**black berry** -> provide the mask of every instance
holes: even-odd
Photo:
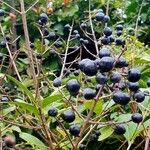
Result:
[[[92,89],[90,88],[86,88],[85,90],[84,88],[83,94],[84,98],[88,100],[92,99],[96,96],[96,92]]]
[[[104,16],[105,16],[103,12],[98,12],[96,15],[96,20],[99,21],[103,21],[104,20]]]
[[[139,70],[132,68],[134,69],[130,69],[128,72],[128,80],[131,82],[136,82],[140,80],[141,74]]]
[[[134,113],[133,115],[132,113],[131,119],[134,123],[138,123],[142,122],[143,118],[143,116],[142,115],[138,113]]]
[[[80,132],[80,126],[78,125],[73,125],[71,126],[70,126],[69,130],[70,134],[74,136],[78,136]]]
[[[99,54],[100,59],[101,58],[106,56],[110,56],[111,54],[109,49],[104,47],[105,48],[100,49]]]
[[[48,110],[48,115],[52,117],[53,117],[57,116],[58,112],[56,108],[52,107]]]
[[[116,30],[123,30],[123,26],[120,24],[116,26]]]
[[[116,134],[122,135],[123,134],[127,131],[126,130],[123,124],[119,124],[115,126],[115,130]]]
[[[5,15],[5,11],[2,9],[0,9],[0,17],[4,16]]]
[[[75,113],[71,110],[68,110],[64,111],[61,115],[62,119],[68,123],[70,123],[74,121],[75,119]]]
[[[53,84],[54,87],[60,87],[62,83],[60,78],[58,77],[54,79]]]
[[[100,61],[100,66],[99,66],[101,71],[104,72],[110,72],[108,71],[112,70],[114,62],[114,59],[111,57],[103,57]]]
[[[137,103],[138,101],[139,103],[144,101],[145,97],[145,94],[143,92],[139,91],[140,92],[136,92],[133,96]]]
[[[112,33],[112,29],[108,27],[105,27],[103,32],[106,36],[110,36]]]
[[[120,73],[116,72],[113,72],[110,78],[110,80],[112,83],[116,83],[120,81],[122,76],[121,77]]]
[[[48,18],[47,14],[43,13],[39,15],[41,16],[39,18],[42,23],[46,24],[48,20]]]
[[[113,93],[112,100],[113,98],[114,102],[120,104],[120,105],[124,105],[128,104],[128,103],[130,100],[130,96],[128,94],[121,91],[116,91],[118,92]]]
[[[98,74],[96,77],[97,84],[98,83],[102,85],[107,83],[108,79],[108,77],[104,74]]]
[[[73,96],[78,94],[78,93],[80,89],[80,84],[76,79],[72,79],[68,81],[66,87],[67,89],[70,93],[70,95],[74,95]]]
[[[130,91],[132,91],[136,92],[139,88],[139,83],[138,82],[134,82],[133,84],[133,82],[129,82],[128,86],[129,86]]]

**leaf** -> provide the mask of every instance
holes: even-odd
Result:
[[[5,109],[3,109],[3,116],[5,116],[16,109],[16,106],[13,106],[9,107]]]
[[[101,100],[99,100],[96,105],[94,111],[97,115],[101,114],[102,110],[103,101]],[[93,105],[93,100],[89,101],[86,101],[84,104],[84,105],[86,108],[87,109],[91,109],[92,103]]]
[[[15,102],[10,102],[10,103],[21,107],[22,110],[27,111],[31,113],[35,113],[33,114],[38,115],[38,111],[36,107],[29,103],[24,102],[23,100],[18,99],[17,98]]]
[[[102,141],[112,135],[113,131],[114,131],[111,126],[106,126],[108,127],[104,127],[100,129],[101,136],[100,134],[98,141]]]
[[[31,99],[33,103],[34,101],[34,97],[32,93],[20,82],[14,78],[8,75],[7,74],[8,79],[9,79],[19,86],[21,89],[22,90],[25,92],[30,99],[30,101]]]
[[[48,106],[54,102],[57,101],[61,100],[63,97],[64,96],[60,93],[56,93],[54,94],[54,93],[49,96],[43,99],[42,106],[44,108]]]
[[[30,134],[23,132],[22,132],[19,134],[20,138],[21,138],[27,142],[28,143],[37,147],[41,150],[48,150],[48,149],[45,145],[44,143],[34,136]]]
[[[21,129],[17,126],[13,125],[12,127],[11,125],[11,129],[14,131],[17,131],[19,134],[21,131]]]

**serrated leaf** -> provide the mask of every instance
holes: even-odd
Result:
[[[20,138],[21,138],[27,142],[28,143],[37,147],[41,150],[48,150],[48,149],[45,145],[44,143],[34,136],[30,134],[23,132],[22,132],[19,134]]]

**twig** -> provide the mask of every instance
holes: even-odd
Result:
[[[89,0],[89,17],[90,25],[93,37],[94,41],[97,54],[97,56],[99,52],[98,48],[97,41],[93,27],[93,25],[91,15],[91,5],[90,7],[91,3],[91,0]]]
[[[39,1],[40,0],[38,0],[30,6],[26,11],[26,13],[36,5]]]
[[[63,73],[64,71],[67,58],[68,48],[69,50],[69,44],[72,32],[73,28],[74,21],[73,21],[69,34],[66,47],[65,55],[63,65],[61,71],[60,78],[64,77],[63,76]]]
[[[142,2],[139,9],[138,15],[136,20],[135,31],[135,35],[137,38],[138,27],[138,23],[139,19],[142,9],[144,2],[144,0],[142,0]]]
[[[5,0],[0,0],[0,2],[1,2],[12,9],[20,14],[22,13],[7,3],[3,1]]]
[[[146,139],[145,146],[144,150],[148,150],[149,146],[150,138],[150,127],[149,127]]]

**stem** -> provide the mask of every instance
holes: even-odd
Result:
[[[135,28],[135,35],[137,38],[138,26],[138,22],[142,9],[144,1],[145,0],[142,0],[142,2],[140,6],[137,18]]]
[[[95,45],[97,56],[99,52],[98,48],[97,41],[93,27],[93,25],[91,15],[91,11],[90,4],[91,6],[91,1],[89,0],[89,17],[90,25],[93,37]]]
[[[127,148],[127,150],[130,150],[132,143],[130,141]]]
[[[63,65],[61,71],[60,79],[61,78],[63,77],[63,73],[64,71],[67,58],[68,48],[69,50],[69,44],[71,36],[71,35],[73,28],[73,22],[69,33],[69,34],[66,47],[65,55]]]
[[[148,150],[149,146],[150,138],[150,127],[149,127],[146,139],[145,146],[144,150]]]
[[[89,113],[88,114],[86,119],[81,128],[79,136],[76,140],[75,143],[75,147],[77,150],[78,145],[81,140],[83,135],[86,128],[89,123],[89,121],[92,115],[96,105],[98,101],[99,97],[101,94],[103,90],[103,87],[105,86],[102,86],[99,91],[94,101]]]
[[[31,48],[30,47],[30,43],[28,30],[27,23],[26,15],[24,3],[24,0],[20,0],[21,9],[21,13],[22,17],[23,27],[25,39],[26,46],[28,53],[28,57],[30,65],[32,75],[33,79],[34,84],[35,82],[35,88],[37,84],[35,69],[34,66],[33,56],[33,52]]]

